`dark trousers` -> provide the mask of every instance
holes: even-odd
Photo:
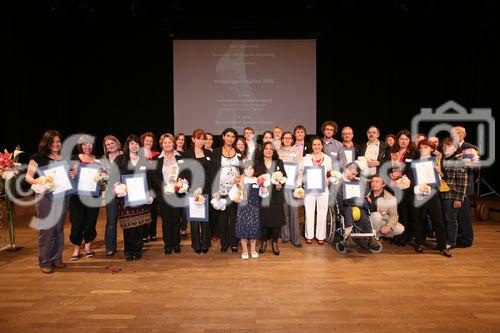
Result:
[[[142,254],[143,241],[142,240],[142,226],[137,227],[124,229],[123,228],[124,246],[124,250],[125,256],[133,256],[140,257]]]
[[[473,236],[472,217],[470,205],[470,198],[466,197],[462,203],[461,209],[458,209],[458,229],[457,244],[465,246],[471,246],[473,243]]]
[[[414,223],[415,239],[418,246],[424,243],[427,235],[426,218],[428,214],[431,220],[432,226],[435,231],[438,248],[439,250],[443,250],[446,246],[446,238],[445,229],[442,216],[442,210],[440,196],[438,193],[434,193],[423,205],[415,208],[416,216]]]
[[[151,237],[157,237],[157,227],[158,207],[158,202],[155,198],[153,201],[151,205],[151,221],[149,224],[145,224],[143,227],[143,238],[145,239]]]
[[[234,203],[232,203],[226,207],[226,210],[222,211],[218,211],[218,216],[221,248],[226,249],[231,246],[232,247],[238,247],[238,240],[235,236],[235,229],[237,210],[237,205]]]
[[[207,249],[210,247],[210,227],[209,222],[200,222],[190,221],[191,239],[191,246],[194,250]]]
[[[64,249],[64,224],[69,203],[68,197],[52,201],[47,196],[43,196],[36,204],[36,208],[37,218],[45,220],[37,226],[40,230],[38,239],[39,265],[41,267],[49,267],[62,262],[62,256]]]
[[[261,241],[264,242],[270,239],[274,242],[277,242],[281,232],[281,227],[273,227],[261,226]]]
[[[414,223],[415,218],[415,214],[414,197],[413,189],[407,189],[403,191],[403,195],[402,200],[398,204],[399,222],[405,227],[405,231],[403,233],[400,237],[404,242],[408,241],[415,236],[414,228],[415,222]]]
[[[217,217],[216,210],[214,210],[211,204],[209,207],[209,218],[210,232],[210,236],[215,237],[219,237],[218,219]]]
[[[73,195],[70,199],[70,208],[69,206],[70,214],[71,227],[70,240],[73,245],[80,245],[82,242],[89,243],[95,239],[97,235],[96,227],[99,209],[99,207],[88,207],[81,202],[77,195]]]
[[[105,245],[106,251],[111,251],[115,252],[117,249],[117,232],[118,212],[118,208],[115,196],[113,198],[106,206],[106,211],[107,215],[105,233]]]
[[[182,213],[181,217],[180,226],[180,230],[185,231],[187,230],[187,222],[188,222],[184,213],[183,215]]]
[[[442,199],[443,216],[446,232],[446,244],[449,245],[454,246],[457,244],[458,222],[458,211],[460,210],[453,207],[454,199]]]
[[[162,230],[164,245],[164,249],[175,249],[180,248],[180,226],[181,208],[173,207],[169,205],[163,200],[160,203],[160,214],[162,221]]]
[[[370,220],[366,210],[360,208],[361,216],[358,221],[354,221],[352,210],[353,207],[343,207],[342,210],[342,215],[344,218],[345,228],[352,227],[356,229],[352,232],[371,233],[372,231]]]

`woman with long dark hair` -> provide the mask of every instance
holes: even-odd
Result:
[[[41,194],[36,194],[36,216],[44,221],[47,227],[41,227],[39,232],[38,243],[38,253],[39,265],[43,273],[53,273],[55,268],[61,269],[66,266],[62,260],[62,256],[64,249],[64,223],[69,204],[69,197],[55,198],[52,200],[46,192]],[[61,151],[62,146],[60,133],[55,130],[49,130],[44,133],[38,145],[38,152],[30,158],[27,172],[25,178],[28,184],[32,185],[36,183],[38,168],[48,165],[54,162],[62,160]],[[73,169],[70,173],[71,178],[75,176]]]
[[[214,149],[212,156],[212,170],[210,179],[213,180],[211,193],[217,193],[223,197],[227,197],[231,189],[235,183],[236,179],[241,173],[241,153],[237,152],[235,145],[237,134],[236,130],[232,128],[226,128],[221,135],[224,146]],[[228,198],[227,199],[227,205],[225,210],[218,210],[217,215],[221,246],[221,252],[226,252],[230,246],[233,253],[238,253],[238,241],[235,236],[235,228],[237,209],[237,205]]]
[[[275,255],[279,255],[278,240],[283,225],[285,225],[284,196],[284,188],[283,184],[276,184],[270,183],[269,196],[262,199],[260,211],[261,229],[261,244],[259,252],[263,253],[266,251],[268,238],[272,240],[272,251]],[[258,177],[264,174],[268,174],[270,179],[275,172],[281,172],[285,178],[287,175],[283,163],[273,146],[272,142],[268,141],[263,143],[261,155],[257,157],[255,169],[255,175]]]
[[[123,229],[124,245],[124,256],[127,261],[138,260],[142,257],[143,240],[142,235],[143,225],[148,224],[151,218],[150,208],[151,198],[148,204],[136,206],[125,206],[123,198],[118,198],[119,222]],[[135,135],[130,135],[126,140],[122,154],[116,158],[116,163],[121,175],[145,173],[147,178],[148,188],[151,188],[151,172],[149,169],[149,162],[140,152],[141,140]]]
[[[80,247],[83,240],[84,242],[84,256],[89,258],[95,255],[91,248],[92,242],[97,236],[96,226],[99,211],[99,207],[91,206],[81,201],[79,194],[75,193],[70,198],[70,205],[69,209],[70,213],[71,229],[70,240],[73,245],[73,253],[70,260],[76,260],[80,259]],[[76,162],[73,167],[76,172],[79,164],[100,164],[93,153],[94,145],[94,138],[88,135],[82,135],[78,140],[77,148],[78,154],[74,156],[72,160]]]
[[[395,238],[396,245],[405,246],[408,241],[415,236],[414,229],[416,214],[415,216],[414,194],[412,184],[414,184],[414,178],[411,166],[411,162],[419,157],[419,153],[415,145],[411,140],[411,133],[407,130],[402,130],[397,133],[395,142],[391,150],[391,156],[392,168],[389,174],[392,187],[399,187],[402,191],[402,198],[398,204],[399,220],[406,229],[403,234]]]

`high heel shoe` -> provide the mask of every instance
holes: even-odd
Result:
[[[277,242],[272,242],[272,251],[274,255],[280,255],[280,252],[278,247]]]
[[[263,241],[263,243],[262,241],[259,249],[259,253],[265,253],[267,246],[267,241]]]
[[[238,251],[238,247],[231,247],[232,254],[233,253],[237,253]]]

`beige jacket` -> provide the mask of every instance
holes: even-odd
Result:
[[[383,196],[377,200],[377,210],[382,216],[384,220],[388,221],[387,225],[394,229],[398,223],[399,217],[397,207],[397,199],[390,193],[384,189]]]

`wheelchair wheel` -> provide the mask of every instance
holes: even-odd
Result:
[[[348,250],[345,242],[338,241],[337,243],[336,241],[335,247],[338,253],[341,254],[346,254]]]
[[[327,212],[326,231],[326,241],[332,244],[333,244],[335,237],[335,231],[336,227],[335,220],[335,215],[332,208],[330,207],[329,207]]]
[[[369,247],[369,251],[372,253],[380,253],[382,251],[383,247],[381,242],[375,239],[372,239],[372,243]]]

